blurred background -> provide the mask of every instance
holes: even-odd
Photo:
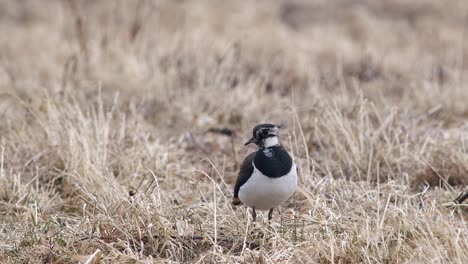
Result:
[[[465,0],[447,2],[424,0],[359,1],[351,0],[312,1],[291,0],[287,1],[131,1],[0,1],[0,88],[30,91],[44,88],[54,92],[73,92],[77,90],[82,94],[101,88],[104,93],[118,91],[128,96],[144,96],[143,101],[154,106],[160,101],[172,101],[171,108],[178,112],[187,106],[205,105],[206,109],[222,107],[228,116],[223,118],[214,114],[208,118],[195,117],[188,113],[185,121],[207,122],[211,119],[223,122],[236,120],[236,115],[241,115],[253,122],[249,117],[258,107],[266,114],[265,119],[276,117],[271,104],[254,106],[251,99],[273,94],[272,100],[279,104],[278,97],[286,97],[299,107],[304,100],[314,100],[322,95],[354,103],[348,97],[360,94],[381,104],[392,105],[411,110],[420,109],[426,111],[439,104],[456,117],[466,114],[467,89],[463,85],[466,81],[465,67],[467,50],[466,35],[468,5]],[[147,118],[156,118],[161,111],[145,109]],[[200,96],[186,95],[199,90]]]

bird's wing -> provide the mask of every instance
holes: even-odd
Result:
[[[239,198],[238,197],[238,193],[241,186],[249,179],[252,174],[254,170],[254,168],[252,162],[255,156],[256,152],[253,152],[246,157],[241,165],[237,180],[234,189],[234,196],[232,204],[237,205],[241,204],[241,202]]]

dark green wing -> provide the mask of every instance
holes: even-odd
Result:
[[[252,162],[256,154],[256,152],[252,152],[254,153],[249,154],[244,160],[240,168],[239,174],[234,188],[234,199],[238,198],[238,193],[241,186],[249,179],[252,174],[254,170],[254,168]]]

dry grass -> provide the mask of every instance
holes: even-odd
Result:
[[[76,262],[135,263],[167,262],[354,263],[468,263],[467,207],[446,208],[441,205],[451,200],[468,185],[467,122],[468,112],[467,61],[468,49],[466,33],[468,2],[458,1],[344,1],[191,1],[0,1],[0,263]],[[288,123],[281,142],[290,150],[301,172],[300,189],[281,210],[270,227],[262,216],[258,225],[251,224],[245,208],[231,208],[230,201],[238,164],[249,150],[242,145],[255,124],[267,121]],[[224,128],[236,131],[232,137],[208,131]]]

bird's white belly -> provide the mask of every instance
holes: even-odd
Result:
[[[239,188],[239,198],[246,206],[261,210],[268,210],[276,207],[291,197],[297,187],[297,171],[294,162],[289,173],[279,178],[270,178],[266,176],[254,167],[254,171],[251,177]]]

